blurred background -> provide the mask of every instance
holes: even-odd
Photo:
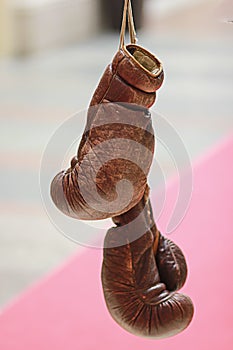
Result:
[[[74,113],[87,107],[97,83],[105,67],[111,60],[118,47],[120,21],[123,0],[0,0],[0,167],[0,306],[2,307],[14,297],[55,267],[74,252],[82,248],[62,236],[51,223],[44,210],[40,196],[39,179],[40,161],[45,147],[51,135],[61,122]],[[166,79],[153,109],[166,117],[173,125],[180,135],[193,161],[219,142],[232,131],[233,123],[233,5],[232,0],[134,0],[133,5],[140,44],[156,54],[164,63]],[[163,168],[168,178],[173,174],[174,166],[163,148],[157,150],[157,160]]]

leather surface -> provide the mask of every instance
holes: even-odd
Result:
[[[156,91],[161,85],[164,77],[162,65],[157,58],[141,47],[130,44],[123,50],[119,50],[115,56],[112,63],[107,67],[92,98],[87,117],[87,122],[77,155],[71,162],[71,167],[59,173],[54,179],[51,186],[51,196],[56,206],[65,214],[78,219],[87,220],[97,220],[111,217],[127,211],[137,204],[142,197],[146,187],[146,180],[152,160],[154,149],[154,141],[151,117],[147,109],[155,102]],[[100,156],[90,151],[96,146],[112,138],[112,139],[121,138],[139,143],[150,151],[147,156],[138,154],[139,161],[143,158],[143,163],[139,167],[131,162],[119,160],[120,153],[117,148],[105,148],[105,158],[112,154],[114,159],[97,173],[94,180],[105,203],[100,210],[95,210],[98,199],[93,195],[93,191],[88,192],[89,185],[93,180],[92,168],[97,166]],[[123,209],[108,212],[108,205],[109,201],[116,199],[116,184],[123,179],[127,179],[133,186],[132,200]],[[136,47],[154,60],[159,67],[158,74],[153,74],[146,70],[131,54],[129,50]],[[137,155],[132,147],[132,142],[124,143],[126,157],[134,159]],[[128,125],[131,120],[133,125]],[[85,193],[80,190],[80,185]],[[119,118],[120,114],[119,125],[117,122]],[[120,199],[124,202],[124,198]]]
[[[187,274],[187,267],[183,253],[178,246],[161,235],[154,222],[152,210],[149,199],[149,189],[147,185],[147,179],[154,153],[154,136],[151,118],[148,108],[155,102],[157,89],[161,86],[164,76],[161,62],[153,55],[141,47],[132,44],[118,51],[111,64],[107,67],[90,103],[85,130],[76,156],[72,159],[70,168],[58,174],[54,179],[51,186],[51,196],[56,206],[65,214],[78,219],[89,220],[98,220],[112,217],[116,227],[109,230],[105,238],[104,255],[102,270],[102,282],[104,295],[109,312],[118,324],[128,331],[136,335],[157,338],[173,336],[186,328],[192,320],[194,308],[191,299],[187,296],[176,292],[184,285]],[[119,192],[116,187],[124,181],[131,184],[130,200],[128,202],[129,188],[123,186]],[[110,210],[112,203],[116,206]],[[121,203],[126,203],[122,208]],[[139,57],[140,61],[134,57]]]
[[[157,339],[172,336],[184,330],[191,322],[194,310],[191,299],[187,296],[176,291],[182,287],[186,279],[187,273],[187,268],[184,256],[180,249],[171,241],[163,237],[157,229],[154,222],[147,193],[133,209],[114,220],[118,226],[109,230],[105,238],[104,259],[102,269],[102,281],[105,298],[109,312],[118,324],[128,331],[139,336],[152,337]],[[134,241],[134,234],[137,229],[145,233],[139,238]],[[136,223],[135,218],[139,218]]]

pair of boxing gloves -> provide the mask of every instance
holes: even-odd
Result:
[[[182,331],[189,325],[193,316],[193,305],[190,297],[176,292],[184,285],[187,274],[187,267],[183,253],[177,245],[161,235],[155,224],[149,198],[149,189],[147,183],[147,178],[153,158],[155,141],[149,109],[156,100],[156,92],[162,84],[164,77],[162,63],[152,54],[136,44],[130,44],[119,49],[112,62],[106,69],[94,94],[89,107],[86,127],[77,154],[71,161],[70,167],[56,176],[51,185],[51,196],[57,208],[67,215],[77,219],[88,220],[99,220],[111,217],[116,226],[109,230],[105,239],[102,272],[102,282],[104,295],[109,312],[118,324],[128,331],[136,335],[157,338],[169,337]]]

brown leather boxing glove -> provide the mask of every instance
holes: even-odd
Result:
[[[119,225],[109,230],[105,239],[104,257],[102,269],[102,281],[104,294],[107,306],[110,313],[117,323],[126,330],[138,336],[150,337],[158,339],[175,335],[185,329],[191,321],[193,316],[193,305],[191,299],[187,296],[173,291],[177,289],[182,285],[186,277],[187,270],[184,258],[179,248],[170,241],[164,243],[166,239],[159,237],[159,243],[152,231],[159,233],[156,228],[149,206],[148,200],[145,195],[137,206],[114,220]],[[139,230],[145,233],[139,238],[134,241],[134,231]],[[171,248],[175,252],[175,255],[171,254]],[[156,263],[157,259],[160,263],[160,265]]]
[[[146,187],[147,177],[153,157],[154,147],[154,138],[150,115],[148,108],[155,102],[156,91],[162,84],[164,77],[162,64],[159,59],[145,49],[135,44],[136,40],[131,34],[132,44],[124,46],[124,34],[126,22],[123,22],[120,48],[113,60],[104,73],[90,103],[85,130],[76,156],[71,161],[71,165],[68,170],[60,172],[54,179],[51,186],[51,196],[56,206],[66,215],[83,220],[97,220],[119,215],[129,210],[139,202],[143,195]],[[123,180],[128,180],[132,187],[131,193],[124,185],[117,195],[116,186]],[[143,154],[135,153],[135,143],[141,145],[140,149]],[[135,28],[130,28],[132,34]]]

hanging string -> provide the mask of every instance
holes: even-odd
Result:
[[[130,36],[131,42],[132,44],[136,44],[137,40],[136,35],[136,29],[135,29],[133,13],[132,8],[131,0],[129,1],[128,14],[128,24]]]
[[[127,14],[128,16],[128,24],[130,37],[131,43],[135,44],[137,42],[136,33],[134,22],[131,0],[125,0],[124,5],[123,15],[122,22],[120,37],[120,48],[123,48],[125,45],[125,38],[127,19]]]

